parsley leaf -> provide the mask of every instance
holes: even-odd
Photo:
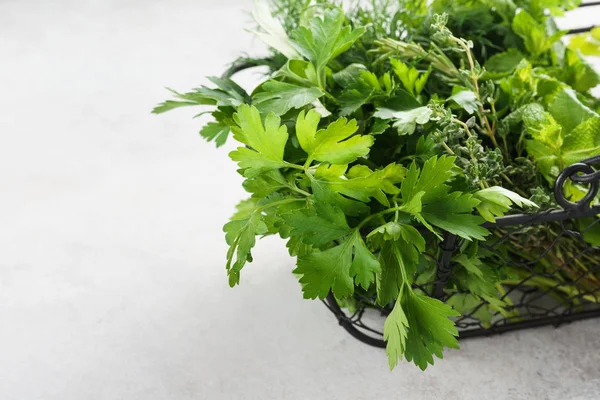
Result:
[[[412,276],[416,270],[419,258],[419,254],[425,250],[425,241],[422,236],[413,226],[392,221],[373,230],[368,236],[368,240],[376,247],[381,248],[379,259],[381,266],[381,272],[377,276],[377,301],[380,305],[385,306],[394,300],[398,295],[403,285],[412,283]]]
[[[427,160],[420,171],[414,162],[412,163],[408,171],[406,178],[403,182],[401,188],[403,202],[408,203],[418,192],[425,192],[422,201],[426,204],[428,200],[437,198],[441,195],[447,193],[449,187],[445,184],[453,174],[452,170],[454,167],[455,157],[444,156],[438,157],[434,156]]]
[[[250,179],[246,179],[243,183],[244,189],[254,195],[253,197],[263,198],[279,190],[290,187],[290,184],[286,180],[279,170],[273,170]]]
[[[249,148],[241,147],[230,153],[230,157],[235,161],[237,161],[245,176],[251,178],[256,176],[264,172],[289,166],[283,159],[284,151],[288,138],[287,127],[280,125],[281,119],[272,113],[266,117],[264,127],[258,110],[255,106],[241,105],[234,117],[237,126],[233,127],[234,138],[240,142],[246,144]]]
[[[335,8],[326,11],[323,18],[316,17],[311,20],[308,26],[302,26],[295,30],[293,36],[295,48],[308,59],[314,63],[317,71],[321,71],[332,60],[350,48],[358,38],[364,34],[366,30],[364,27],[353,29],[349,26],[343,27],[345,18],[343,11],[339,8]]]
[[[393,195],[398,194],[400,191],[395,185],[403,180],[405,173],[405,168],[399,165],[394,164],[390,164],[381,170],[373,171],[367,167],[362,165],[353,166],[348,172],[348,165],[331,165],[323,164],[316,169],[315,178],[324,181],[329,188],[333,191],[354,199],[364,202],[368,202],[371,198],[375,198],[382,204],[386,206],[390,205],[389,201],[386,194]]]
[[[390,369],[394,368],[402,357],[406,348],[406,343],[408,335],[409,323],[401,304],[402,297],[398,297],[395,305],[391,313],[387,317],[384,324],[384,339],[386,342],[386,352],[388,359]]]
[[[352,276],[356,276],[357,283],[367,288],[373,280],[374,274],[379,271],[379,264],[373,255],[366,246],[359,232],[356,232],[339,245],[320,252],[317,251],[298,257],[297,267],[293,272],[302,275],[300,281],[303,286],[304,297],[312,299],[318,298],[324,299],[331,290],[336,296],[342,298],[351,295],[354,291],[354,280]]]
[[[226,224],[223,229],[226,234],[226,239],[227,243],[230,247],[227,254],[227,262],[226,267],[229,278],[229,283],[232,287],[239,284],[240,276],[240,272],[246,263],[252,261],[251,249],[254,247],[257,235],[265,234],[268,230],[261,214],[255,212],[256,202],[253,200],[243,202],[238,205],[238,211],[231,221]]]
[[[432,70],[428,69],[426,73],[422,74],[414,67],[410,67],[401,61],[393,58],[390,61],[393,71],[400,80],[404,89],[414,96],[421,94]]]
[[[538,206],[533,202],[520,196],[520,195],[502,187],[496,186],[481,190],[475,193],[474,197],[481,202],[476,207],[482,217],[491,222],[495,222],[495,217],[502,217],[510,208],[513,203],[520,207],[532,207],[537,208]]]
[[[210,88],[203,86],[194,89],[190,92],[186,93],[180,93],[172,89],[166,88],[174,94],[176,98],[184,101],[175,101],[169,100],[162,103],[155,107],[152,112],[158,114],[177,108],[187,106],[207,105],[236,107],[242,104],[251,102],[251,98],[246,91],[229,78],[225,78],[209,77],[208,79],[218,87]]]
[[[348,81],[346,87],[339,98],[340,108],[339,115],[347,116],[355,112],[364,105],[372,103],[375,99],[389,97],[394,90],[395,86],[393,81],[388,73],[384,74],[381,78],[377,78],[377,76],[368,70],[363,70],[357,69],[355,77],[338,77],[338,81],[343,79]]]
[[[348,121],[346,118],[341,118],[331,124],[325,129],[317,131],[318,124],[320,120],[320,115],[311,109],[306,115],[303,111],[298,115],[296,134],[301,146],[307,153],[308,157],[305,165],[308,166],[314,160],[336,164],[347,164],[355,161],[358,157],[367,155],[374,142],[373,137],[368,135],[358,135],[352,136],[358,131],[358,126],[355,120]]]
[[[225,124],[218,122],[209,122],[201,129],[200,134],[203,137],[208,141],[214,141],[217,147],[224,145],[231,130],[229,126]]]
[[[260,91],[253,96],[254,104],[262,114],[274,113],[279,116],[283,115],[292,109],[301,108],[312,103],[324,94],[318,87],[303,87],[293,84],[271,80],[266,82],[261,86]]]
[[[477,239],[482,241],[489,234],[488,230],[480,226],[485,220],[480,216],[472,215],[473,210],[481,202],[468,193],[452,192],[437,199],[429,203],[423,207],[422,215],[425,220],[434,225],[467,240]]]
[[[458,332],[454,324],[449,318],[461,315],[449,306],[436,299],[409,291],[403,298],[402,306],[406,313],[408,321],[410,327],[406,342],[405,356],[408,361],[412,361],[424,371],[428,364],[434,365],[433,355],[443,359],[442,351],[444,347],[459,349],[457,338]]]
[[[301,236],[303,243],[319,246],[324,246],[349,234],[351,230],[346,221],[345,215],[339,208],[326,203],[317,201],[314,208],[300,210],[283,216],[287,223],[292,227],[291,234],[295,236]]]
[[[361,202],[345,197],[338,193],[331,190],[326,183],[310,176],[310,182],[313,193],[317,201],[327,202],[328,203],[336,206],[343,210],[345,215],[356,217],[368,215],[370,209],[367,205]]]

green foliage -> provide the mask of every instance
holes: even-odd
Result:
[[[251,197],[238,205],[238,211],[224,227],[228,250],[226,268],[231,286],[238,284],[243,267],[250,262],[257,237],[276,234],[286,240],[290,255],[297,258],[296,273],[306,299],[322,299],[332,292],[341,304],[353,308],[359,295],[390,311],[383,327],[391,369],[403,358],[424,369],[447,348],[458,348],[455,317],[472,311],[486,325],[495,313],[512,315],[501,283],[519,272],[503,270],[504,257],[527,259],[538,249],[520,242],[498,244],[495,254],[478,245],[492,239],[484,225],[510,213],[553,207],[552,189],[560,169],[600,153],[600,101],[589,93],[600,81],[600,77],[581,55],[596,53],[599,32],[574,37],[566,47],[552,17],[574,7],[575,0],[496,1],[436,0],[429,5],[423,0],[374,0],[367,6],[355,2],[345,13],[337,2],[328,0],[297,1],[271,0],[273,8],[258,0],[253,14],[257,23],[253,32],[273,50],[269,57],[243,59],[249,65],[267,65],[271,73],[249,95],[229,77],[210,79],[214,87],[201,86],[158,105],[152,112],[159,114],[180,107],[200,107],[214,118],[201,129],[201,136],[221,147],[230,136],[241,145],[230,153]],[[453,257],[453,273],[444,289],[449,299],[445,304],[432,297],[431,283],[436,275],[435,256],[444,233],[451,233],[465,240]],[[549,229],[530,236],[541,243],[555,239]],[[568,196],[583,196],[584,188],[572,184],[565,189]],[[584,232],[584,239],[597,244],[597,229]],[[571,250],[556,248],[557,259]]]
[[[581,34],[574,36],[570,39],[569,47],[575,50],[579,50],[582,54],[590,56],[600,56],[600,27],[595,27],[588,33]]]
[[[374,142],[373,137],[368,135],[353,135],[358,131],[358,126],[356,120],[349,121],[345,118],[341,118],[334,122],[328,125],[326,129],[317,130],[320,119],[318,114],[311,109],[306,117],[302,112],[299,116],[297,123],[297,136],[302,148],[308,155],[307,160],[305,165],[309,167],[313,160],[335,164],[347,164],[355,161],[358,157],[367,155]]]
[[[396,111],[385,108],[378,109],[374,116],[381,119],[393,121],[393,127],[397,129],[399,135],[410,135],[414,133],[418,125],[426,124],[430,119],[433,111],[427,107],[419,107],[404,111]]]
[[[350,48],[354,43],[365,31],[364,27],[353,29],[349,26],[344,26],[345,14],[339,9],[334,9],[326,12],[322,18],[313,18],[306,27],[302,26],[294,32],[295,45],[304,56],[315,64],[317,70],[324,68],[329,62]]]
[[[234,116],[234,120],[237,125],[233,129],[234,138],[241,143],[245,144],[248,147],[239,147],[237,150],[230,153],[231,160],[237,161],[240,168],[244,171],[244,175],[251,178],[260,175],[261,173],[286,167],[287,163],[283,159],[285,148],[288,138],[287,128],[280,125],[280,118],[273,113],[269,114],[265,121],[264,128],[259,111],[253,106],[242,105],[238,108],[238,112]]]
[[[541,23],[537,21],[526,11],[522,9],[517,11],[517,13],[512,23],[512,27],[515,33],[523,39],[525,47],[532,56],[538,56],[549,50],[553,44],[562,36],[567,32],[561,31],[557,32],[549,36],[547,35],[545,26]]]
[[[314,87],[303,87],[292,84],[272,80],[267,82],[261,86],[261,91],[254,94],[254,103],[261,113],[265,114],[272,113],[280,116],[285,114],[292,109],[298,109],[310,104],[322,96],[323,92],[318,88]]]

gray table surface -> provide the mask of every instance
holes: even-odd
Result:
[[[451,351],[425,373],[405,362],[390,374],[384,352],[359,343],[340,330],[332,316],[320,303],[303,300],[283,243],[275,239],[261,240],[255,253],[256,261],[245,268],[240,288],[228,289],[224,273],[225,245],[220,228],[244,194],[234,165],[226,155],[234,143],[218,150],[202,141],[196,134],[203,120],[191,120],[191,109],[155,117],[148,111],[168,95],[162,86],[184,89],[204,83],[204,75],[219,75],[225,64],[244,51],[263,54],[265,47],[242,29],[251,25],[248,0],[97,1],[65,0],[1,0],[0,5],[0,392],[0,400],[187,399],[544,399],[600,399],[600,320],[583,321],[556,329],[546,328],[463,342],[461,351]],[[571,25],[600,20],[588,10],[566,22]],[[257,80],[256,74],[242,74],[239,81],[249,89]]]

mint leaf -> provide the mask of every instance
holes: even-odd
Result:
[[[565,131],[568,132],[574,129],[580,124],[586,120],[593,117],[598,116],[598,114],[585,105],[578,99],[575,91],[568,88],[564,88],[558,92],[548,106],[548,110]]]
[[[589,32],[577,35],[572,36],[568,45],[570,49],[577,50],[581,52],[581,54],[588,56],[600,56],[600,27],[595,27]]]
[[[516,49],[508,49],[507,51],[500,53],[495,54],[486,61],[485,66],[486,70],[493,72],[504,73],[508,73],[513,71],[525,57],[521,52]]]
[[[565,136],[562,148],[562,158],[565,165],[570,165],[581,161],[587,158],[600,154],[600,116],[594,116],[580,124]]]
[[[379,108],[374,115],[374,117],[386,120],[390,120],[394,121],[393,125],[398,131],[398,135],[410,135],[415,132],[417,124],[422,125],[430,121],[432,110],[428,107],[424,106],[424,107],[415,108],[407,111],[396,111],[385,108]]]
[[[537,22],[528,12],[523,9],[519,9],[512,23],[512,30],[523,39],[526,48],[531,55],[537,56],[542,54],[550,49],[553,43],[557,41],[569,31],[559,31],[549,37],[546,34],[546,30],[543,24]]]
[[[550,183],[554,183],[559,173],[559,169],[557,165],[560,160],[560,154],[559,149],[556,149],[544,143],[533,140],[526,140],[526,149],[529,154],[535,161],[537,167],[540,172]]]
[[[555,75],[580,93],[584,93],[600,84],[600,73],[584,58],[578,53],[569,49],[565,50],[564,64],[563,66],[552,71]]]
[[[461,107],[469,114],[475,113],[478,109],[478,102],[475,93],[469,90],[462,90],[452,96],[447,100],[451,100],[455,102]]]
[[[558,150],[562,146],[563,140],[563,128],[554,118],[550,113],[546,112],[541,104],[537,103],[533,103],[524,107],[521,112],[523,121],[530,135],[536,140]]]

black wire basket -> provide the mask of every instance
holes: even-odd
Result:
[[[461,316],[455,319],[460,338],[487,336],[520,329],[549,325],[557,326],[568,322],[600,316],[600,247],[589,245],[584,236],[599,222],[600,205],[592,205],[599,192],[600,172],[591,167],[600,164],[600,155],[572,165],[563,170],[556,180],[554,196],[559,208],[532,214],[520,214],[506,216],[484,226],[492,232],[491,239],[480,245],[500,259],[500,268],[511,268],[522,273],[512,281],[505,281],[497,288],[501,295],[500,299],[509,305],[489,315],[493,305],[485,299],[461,312]],[[349,313],[345,312],[331,292],[323,302],[335,316],[342,327],[355,338],[367,344],[378,347],[386,347],[383,337],[383,318],[391,312],[391,307],[382,307],[377,304],[374,297],[355,294]],[[437,275],[434,281],[426,284],[415,285],[420,291],[447,303],[467,294],[453,286],[455,263],[451,260],[462,245],[462,239],[445,231],[439,250],[435,254],[424,254],[437,265]],[[574,203],[565,198],[563,187],[567,180],[580,184],[589,184],[589,190],[584,198]],[[528,249],[537,249],[528,259],[509,257],[497,248],[509,240],[512,246]],[[232,64],[222,76],[228,78],[241,71],[258,66],[243,60]],[[568,241],[571,246],[576,245],[577,250],[558,258],[552,250],[561,246],[562,241]],[[595,26],[569,29],[569,35],[591,31]],[[600,1],[583,2],[579,7],[600,6]],[[540,238],[535,235],[540,232],[551,232],[551,237]],[[553,266],[540,270],[540,263]],[[482,312],[487,312],[486,318],[481,317]]]
[[[484,300],[464,311],[455,321],[461,339],[472,337],[487,336],[520,329],[550,325],[557,327],[568,322],[600,316],[600,247],[589,245],[584,236],[600,223],[600,206],[593,205],[599,189],[600,175],[592,166],[600,163],[600,155],[566,167],[560,174],[555,182],[554,197],[560,208],[533,214],[522,214],[506,216],[484,226],[492,232],[493,239],[481,245],[501,260],[501,268],[512,268],[522,272],[522,276],[510,282],[504,282],[498,289],[501,294],[500,300],[510,303],[507,307],[482,320],[480,313],[489,311],[491,303]],[[355,338],[367,344],[378,347],[386,347],[383,337],[383,321],[392,309],[377,305],[374,297],[355,295],[351,312],[345,313],[331,293],[323,302],[336,317],[340,325]],[[430,254],[426,255],[437,264],[436,280],[424,286],[418,284],[418,289],[444,302],[449,302],[466,293],[456,289],[449,291],[455,266],[452,257],[462,246],[462,239],[446,231],[437,256]],[[574,203],[566,199],[563,190],[566,180],[589,185],[589,191],[583,199]],[[508,241],[517,247],[538,249],[529,259],[507,257],[498,250],[499,246]],[[577,245],[577,251],[557,259],[552,250],[560,246],[564,240]],[[544,231],[552,233],[552,238],[545,246],[535,233]],[[594,26],[570,29],[569,34],[583,33],[592,30]],[[600,6],[600,1],[585,2],[578,7],[591,7]],[[552,265],[550,269],[539,270],[541,263]]]
[[[566,167],[556,180],[554,194],[556,201],[561,208],[530,214],[509,215],[485,225],[492,233],[487,241],[481,244],[497,260],[496,265],[517,272],[516,277],[499,285],[500,300],[509,305],[495,312],[493,301],[483,300],[466,308],[455,320],[461,338],[484,336],[525,328],[547,325],[558,326],[566,322],[600,316],[600,247],[590,245],[585,237],[600,220],[596,216],[600,214],[600,207],[592,204],[598,194],[600,175],[592,166],[600,163],[600,155]],[[363,342],[378,347],[385,347],[382,330],[384,318],[392,309],[377,305],[373,297],[355,295],[351,313],[345,313],[331,293],[324,302],[337,318],[341,326],[353,336]],[[462,244],[462,239],[447,232],[436,255],[427,255],[437,263],[437,275],[434,281],[425,285],[419,285],[418,289],[442,301],[455,303],[462,295],[468,295],[455,284],[453,273],[457,264],[451,260]],[[567,180],[589,186],[587,195],[576,203],[565,199],[563,188]],[[508,254],[499,250],[499,246],[509,242],[511,248],[529,250]],[[560,251],[562,244],[568,242],[569,251]],[[487,313],[486,317],[482,319],[482,313]]]

